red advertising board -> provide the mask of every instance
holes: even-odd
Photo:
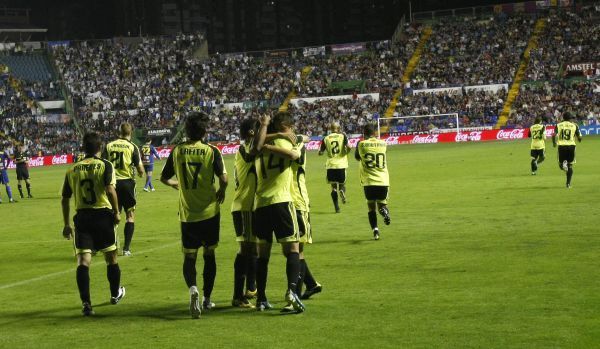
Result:
[[[69,154],[64,154],[62,155],[58,155],[42,156],[32,157],[29,161],[29,167],[37,167],[64,164],[73,163],[73,155]],[[10,162],[8,166],[9,169],[14,169],[16,166],[14,162]]]
[[[410,144],[421,144],[470,142],[489,141],[499,140],[502,141],[523,139],[528,138],[528,129],[501,129],[497,130],[490,130],[442,133],[438,134],[417,134],[409,135],[387,136],[380,137],[389,145]],[[225,155],[232,155],[236,153],[239,147],[239,143],[234,143],[230,144],[216,144],[217,148]],[[321,141],[317,140],[312,140],[306,144],[306,150],[315,151],[319,149]],[[171,148],[166,147],[158,149],[161,158],[166,157],[170,154]],[[349,138],[349,143],[350,147],[355,147],[362,138]],[[554,126],[548,126],[546,130],[548,138],[554,133]]]

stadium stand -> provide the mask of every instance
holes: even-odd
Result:
[[[561,112],[566,111],[570,111],[578,117],[580,124],[585,125],[594,124],[598,124],[600,120],[600,86],[598,82],[586,81],[556,81],[534,84],[523,85],[516,101],[514,109],[508,122],[508,127],[527,127],[532,124],[536,116],[543,116],[545,123],[555,123]]]
[[[560,79],[562,74],[561,70],[563,63],[574,62],[591,62],[600,55],[600,17],[592,11],[573,12],[569,11],[553,11],[546,19],[546,29],[540,40],[538,48],[531,51],[531,60],[525,79],[535,81]]]
[[[62,99],[60,85],[64,84],[73,100],[76,120],[82,131],[93,129],[111,137],[120,122],[129,121],[138,129],[177,128],[186,112],[200,109],[210,113],[213,131],[208,135],[210,141],[236,141],[239,120],[281,106],[292,112],[298,124],[298,131],[312,136],[325,135],[328,122],[339,121],[348,133],[357,132],[361,125],[378,117],[435,113],[459,113],[463,127],[498,127],[506,120],[506,127],[527,127],[536,113],[543,113],[547,122],[555,122],[558,111],[571,109],[583,123],[596,122],[598,118],[598,71],[564,77],[564,66],[571,62],[594,62],[600,49],[599,11],[596,6],[576,9],[542,10],[530,13],[498,11],[480,16],[437,17],[423,24],[415,22],[399,26],[393,40],[309,48],[306,55],[301,49],[214,55],[207,57],[196,56],[196,49],[206,39],[199,33],[166,38],[149,38],[76,42],[51,48],[52,62],[42,53],[23,53],[0,56],[0,62],[9,67],[11,76],[0,85],[3,111],[1,128],[12,138],[49,141],[35,148],[45,152],[61,151],[70,146],[61,136],[51,137],[13,126],[15,118],[28,117],[26,125],[41,121],[38,101]],[[465,89],[469,87],[494,84],[508,86],[499,90]],[[349,95],[341,99],[311,100],[311,97]],[[379,93],[378,99],[357,97],[363,93]],[[440,125],[417,125],[414,129],[426,130]],[[59,81],[52,76],[54,64],[59,74]],[[305,101],[292,103],[292,96]],[[75,136],[74,129],[67,129],[68,134]],[[455,86],[453,91],[442,90]]]
[[[516,14],[510,17],[500,14],[487,19],[482,19],[470,17],[453,17],[441,19],[433,25],[433,32],[410,83],[412,88],[427,88],[470,85],[481,85],[511,82],[515,74],[521,54],[527,43],[528,38],[533,28],[534,19],[530,16]]]

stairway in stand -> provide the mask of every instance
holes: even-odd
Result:
[[[546,23],[545,18],[541,18],[536,21],[533,32],[531,36],[524,52],[517,71],[513,80],[513,82],[508,92],[508,95],[497,123],[494,128],[498,129],[506,125],[512,110],[512,106],[520,91],[520,86],[529,64],[531,50],[538,47],[538,40],[544,29]]]
[[[403,86],[399,87],[395,92],[393,96],[392,100],[384,115],[386,117],[392,117],[394,113],[399,99],[401,95],[403,90],[404,84],[410,81],[412,74],[418,65],[424,48],[433,31],[429,26],[424,29],[418,44],[409,61],[403,74],[402,79]]]

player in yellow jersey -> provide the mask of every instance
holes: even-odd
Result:
[[[531,174],[536,175],[538,167],[545,159],[545,148],[546,130],[545,125],[542,124],[542,117],[536,117],[535,122],[529,129],[529,138],[531,138],[531,149],[530,153],[531,157]]]
[[[219,242],[220,222],[220,206],[224,201],[227,184],[227,174],[220,151],[215,147],[202,141],[206,134],[209,120],[207,115],[199,112],[191,112],[184,123],[188,141],[178,145],[173,149],[164,166],[161,176],[161,182],[179,191],[179,218],[181,226],[181,237],[184,256],[183,267],[183,274],[190,293],[190,311],[192,318],[199,318],[202,309],[207,310],[215,306],[210,299],[216,275],[216,269],[215,250]],[[198,251],[203,246],[204,267],[203,272],[203,295],[202,306],[200,306],[199,295],[196,279],[196,262]],[[219,181],[219,189],[215,188],[215,175]]]
[[[120,286],[121,271],[117,262],[117,252],[115,230],[115,226],[120,220],[117,195],[115,190],[116,180],[112,164],[104,159],[98,158],[101,148],[101,137],[96,133],[86,133],[83,139],[83,146],[86,156],[83,160],[71,166],[66,174],[62,192],[62,207],[64,226],[62,234],[67,239],[74,238],[74,244],[77,257],[77,266],[76,278],[80,296],[83,306],[82,315],[87,316],[93,315],[90,293],[90,286],[89,267],[91,262],[93,250],[103,251],[107,266],[107,275],[110,286],[111,297],[110,302],[115,305],[125,296],[125,288]],[[73,219],[75,227],[74,231],[70,221],[70,197],[74,198],[76,213]]]
[[[285,298],[298,313],[304,311],[304,306],[295,292],[300,271],[299,252],[299,234],[295,210],[292,201],[291,190],[293,178],[291,163],[301,157],[296,146],[287,139],[281,138],[265,143],[268,128],[270,133],[290,133],[293,127],[291,116],[287,113],[280,112],[275,115],[272,122],[267,114],[260,117],[260,129],[253,140],[252,151],[258,153],[256,163],[257,175],[258,179],[254,206],[255,210],[253,232],[259,238],[256,274],[257,290],[257,309],[261,311],[273,308],[266,298],[266,286],[268,270],[268,266],[274,233],[281,246],[286,259],[287,289]]]
[[[293,178],[291,192],[294,206],[298,223],[300,237],[299,242],[300,274],[297,286],[296,295],[302,295],[300,299],[309,299],[312,295],[322,291],[322,285],[315,280],[305,260],[304,249],[305,244],[312,244],[312,226],[310,222],[310,204],[306,182],[306,142],[310,141],[309,136],[300,135],[296,135],[296,145],[300,152],[300,156],[296,161],[292,162]],[[305,283],[307,288],[303,295],[302,292],[302,287]],[[293,305],[288,303],[287,311],[292,310]]]
[[[350,152],[350,149],[346,135],[340,132],[340,127],[339,123],[335,122],[330,125],[331,133],[323,138],[319,152],[319,156],[327,152],[326,170],[327,168],[327,180],[331,185],[332,190],[331,195],[336,213],[340,212],[338,201],[338,193],[342,200],[342,203],[346,203],[345,187],[346,173],[348,166],[347,154]]]
[[[559,168],[566,172],[566,187],[571,189],[571,181],[573,174],[573,165],[575,162],[575,151],[576,145],[575,140],[582,141],[582,135],[577,124],[571,121],[573,116],[568,112],[563,113],[563,121],[557,124],[555,131],[552,137],[554,147],[558,146],[558,150]]]
[[[246,119],[240,125],[240,138],[244,141],[240,146],[234,160],[234,167],[235,191],[231,209],[236,237],[240,247],[234,262],[234,292],[232,302],[233,306],[244,308],[254,308],[254,306],[248,299],[254,297],[256,293],[256,266],[257,250],[256,245],[257,239],[252,230],[252,213],[257,181],[255,163],[256,155],[251,153],[251,144],[254,137],[257,120],[253,119]],[[246,286],[246,294],[244,294],[244,282]]]
[[[355,157],[360,163],[359,170],[361,185],[363,186],[366,199],[367,199],[369,223],[373,231],[374,240],[379,240],[380,233],[378,228],[376,210],[382,215],[386,225],[389,225],[391,221],[387,204],[389,185],[389,176],[387,166],[386,142],[381,140],[376,137],[373,125],[366,124],[363,131],[364,139],[358,143],[355,152]]]
[[[126,215],[126,221],[124,229],[124,237],[123,256],[131,256],[130,246],[134,232],[134,227],[135,217],[134,213],[136,204],[136,186],[134,172],[135,168],[139,177],[144,177],[144,169],[141,160],[139,148],[131,142],[132,130],[132,126],[128,123],[124,123],[120,125],[119,138],[107,144],[103,153],[103,158],[107,159],[114,165],[117,182],[116,189],[119,201],[119,210],[124,208]]]

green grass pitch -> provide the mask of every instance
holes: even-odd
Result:
[[[233,261],[237,249],[229,210],[234,186],[230,185],[222,216],[221,244],[217,250],[217,278],[213,297],[218,309],[204,313],[200,320],[191,320],[188,313],[188,292],[182,277],[177,211],[177,192],[155,181],[156,193],[139,192],[136,228],[132,249],[134,256],[120,259],[123,285],[127,287],[127,297],[116,306],[110,305],[106,270],[101,256],[95,257],[91,271],[91,290],[97,316],[83,319],[75,281],[75,263],[70,242],[63,239],[59,192],[66,166],[31,170],[34,198],[9,205],[3,188],[0,210],[0,348],[67,347],[163,348],[188,347],[231,348],[442,348],[504,348],[597,347],[600,342],[600,203],[600,138],[588,137],[578,147],[572,190],[565,188],[565,174],[557,168],[556,151],[550,146],[537,176],[530,176],[528,141],[397,146],[389,148],[388,163],[392,183],[390,201],[392,225],[384,226],[380,217],[381,241],[372,241],[362,189],[358,183],[357,163],[351,159],[347,182],[349,202],[335,215],[325,179],[324,159],[310,152],[307,175],[315,242],[306,251],[308,264],[325,291],[306,302],[307,312],[299,315],[280,315],[278,310],[262,313],[231,308]],[[285,263],[278,246],[273,245],[267,294],[277,309],[284,305]],[[228,156],[225,161],[231,178],[233,157]],[[16,194],[16,178],[12,169],[9,174]]]

